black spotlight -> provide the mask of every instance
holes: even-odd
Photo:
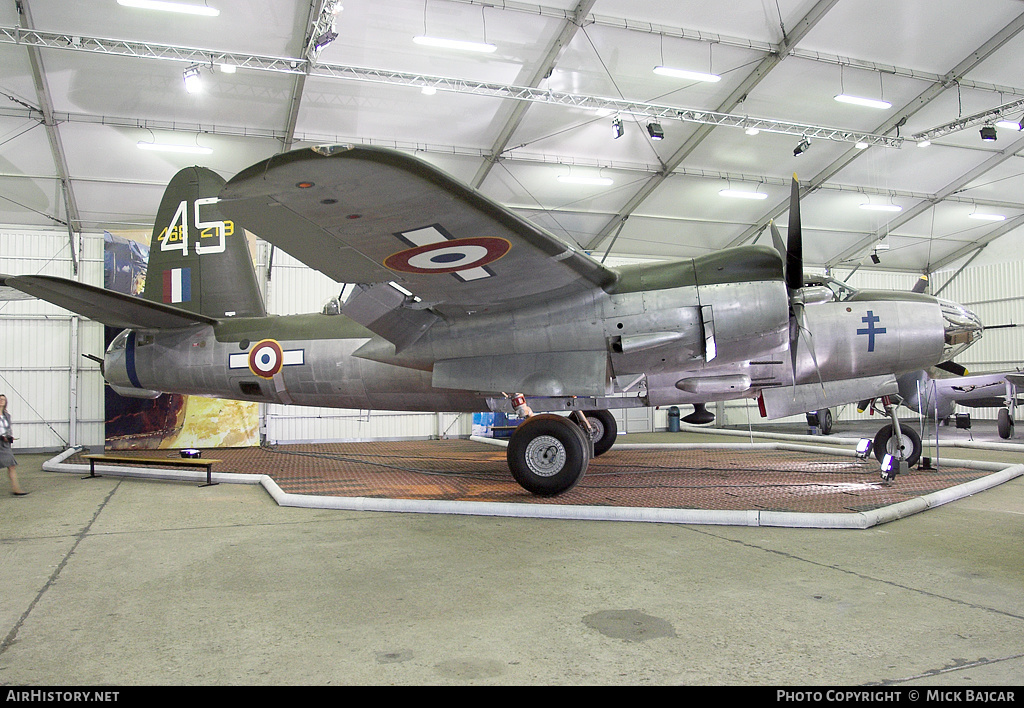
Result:
[[[799,144],[796,147],[793,152],[794,156],[798,156],[809,149],[810,143],[807,138],[803,138]]]
[[[875,264],[880,264],[880,259],[876,252],[871,253],[871,259],[874,265]]]
[[[997,132],[994,126],[986,125],[980,129],[980,136],[983,141],[996,141],[997,137]]]
[[[613,133],[613,137],[616,139],[620,138],[624,133],[624,128],[622,120],[617,117],[612,120]]]
[[[647,129],[650,136],[653,140],[662,140],[664,137],[664,132],[661,125],[658,123],[647,123]]]

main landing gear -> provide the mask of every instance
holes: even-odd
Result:
[[[520,396],[511,398],[517,411],[527,419],[512,433],[506,453],[508,465],[515,480],[527,491],[540,496],[553,496],[573,488],[583,476],[592,458],[607,451],[615,442],[617,431],[615,419],[609,411],[599,410],[583,412],[575,411],[568,417],[552,414],[533,414]]]

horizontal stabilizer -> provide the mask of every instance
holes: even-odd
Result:
[[[2,279],[2,284],[112,327],[148,330],[177,329],[202,324],[216,324],[218,320],[171,306],[147,301],[128,295],[58,277],[42,275],[7,276]]]
[[[432,385],[436,387],[498,392],[503,391],[535,396],[602,396],[606,394],[607,356],[604,351],[584,351],[580,352],[543,352],[471,357],[438,361],[434,364]]]

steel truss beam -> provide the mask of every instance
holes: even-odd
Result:
[[[428,87],[456,93],[549,104],[596,111],[605,111],[654,120],[675,120],[711,126],[750,128],[813,139],[899,148],[903,138],[779,120],[643,102],[556,92],[536,88],[326,63],[312,62],[305,59],[251,55],[171,45],[108,39],[12,27],[0,27],[0,42],[32,47],[86,52],[214,66],[223,64],[245,69],[292,74],[303,74],[320,78],[357,81],[422,88]]]

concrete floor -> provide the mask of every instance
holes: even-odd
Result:
[[[920,514],[864,531],[539,520],[279,508],[260,487],[224,484],[207,488],[188,483],[105,477],[90,480],[40,470],[47,455],[21,455],[19,472],[29,497],[10,497],[5,474],[0,482],[0,686],[561,684],[866,685],[1017,686],[1024,675],[1024,478]],[[960,450],[964,456],[991,459],[990,455]]]

